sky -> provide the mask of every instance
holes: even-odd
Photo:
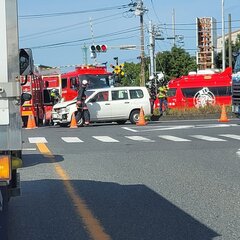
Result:
[[[118,57],[119,64],[125,62],[139,62],[140,50],[140,17],[135,15],[131,4],[137,0],[119,0],[117,1],[107,0],[43,0],[39,1],[25,0],[18,0],[19,38],[19,48],[32,48],[35,65],[39,64],[56,67],[61,67],[63,73],[67,67],[84,64],[87,56],[87,64],[99,64],[106,63],[110,70],[110,64],[116,65],[114,58]],[[149,35],[148,31],[149,21],[158,29],[161,35],[164,40],[156,40],[156,52],[160,52],[170,50],[173,45],[173,40],[167,39],[173,37],[173,11],[175,18],[175,35],[183,36],[183,42],[177,42],[178,46],[183,48],[193,56],[195,56],[196,50],[196,17],[214,17],[217,22],[217,35],[221,36],[222,16],[222,0],[167,0],[143,0],[143,6],[147,9],[143,16],[144,22],[144,41],[145,55],[149,57]],[[231,14],[232,22],[232,31],[240,30],[240,4],[239,0],[225,0],[224,5],[225,31],[227,33],[228,21],[228,15]],[[98,44],[103,44],[107,45],[107,49],[106,53],[98,53],[96,59],[92,59],[90,56],[89,46]],[[127,50],[120,48],[127,45],[135,45],[136,49]],[[84,54],[84,45],[87,50],[87,55]]]

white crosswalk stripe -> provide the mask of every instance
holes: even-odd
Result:
[[[102,142],[119,142],[119,141],[115,139],[108,136],[94,136],[92,137]]]
[[[61,137],[61,138],[64,142],[71,143],[75,143],[84,142],[82,140],[77,137]]]
[[[204,135],[192,135],[190,136],[201,140],[210,141],[214,141],[221,142],[226,141],[226,140],[214,137],[212,137]]]
[[[48,142],[45,137],[29,137],[28,140],[29,138],[29,143],[48,143]]]
[[[124,136],[127,138],[135,141],[150,142],[154,142],[156,141],[140,136]]]
[[[221,136],[233,139],[238,140],[240,140],[240,135],[230,134],[221,134],[218,136]]]
[[[192,140],[182,138],[169,135],[160,135],[157,137],[164,139],[172,141],[181,142],[189,142]]]
[[[217,136],[224,137],[222,138],[203,135],[190,135],[186,138],[182,138],[177,136],[169,135],[158,135],[158,138],[169,141],[178,142],[191,142],[195,139],[206,141],[217,142],[225,142],[231,139],[240,141],[240,135],[232,134],[218,134],[219,135]],[[110,143],[116,143],[120,142],[120,140],[113,138],[109,136],[93,136],[91,137],[101,142]],[[143,142],[156,142],[156,140],[141,136],[123,136],[126,138],[132,141]],[[83,140],[77,137],[61,137],[61,140],[67,143],[82,143],[88,141],[89,141],[89,139],[85,139]],[[44,137],[29,137],[28,139],[29,143],[37,144],[38,143],[48,143],[47,139]],[[223,139],[223,138],[228,138],[229,139]]]

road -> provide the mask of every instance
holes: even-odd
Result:
[[[240,125],[234,120],[228,123],[219,123],[215,120],[203,121],[185,121],[155,122],[146,126],[104,124],[75,129],[52,127],[46,127],[28,130],[23,130],[24,149],[23,156],[24,167],[20,170],[22,183],[22,196],[14,198],[10,201],[9,212],[9,240],[65,240],[90,240],[160,240],[229,240],[240,239],[240,203],[240,173]]]

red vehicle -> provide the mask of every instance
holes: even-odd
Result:
[[[81,85],[81,81],[85,79],[89,82],[88,89],[92,88],[96,88],[109,87],[110,85],[111,77],[112,73],[108,72],[106,66],[79,66],[75,68],[75,71],[73,71],[61,74],[56,74],[56,70],[52,69],[46,70],[41,70],[44,75],[42,73],[42,77],[44,84],[43,97],[43,101],[45,114],[44,123],[46,124],[50,123],[51,119],[51,114],[53,103],[50,95],[52,89],[57,89],[61,97],[62,101],[68,101],[74,99],[77,95],[79,88]]]
[[[112,74],[112,73],[108,72],[106,66],[78,66],[80,67],[76,67],[75,71],[70,72],[62,74],[61,77],[61,95],[65,102],[66,101],[71,100],[77,96],[77,93],[81,84],[82,80],[87,80],[89,84],[88,85],[88,89],[98,88],[109,87]]]
[[[183,76],[169,81],[168,88],[169,86],[168,95],[168,108],[182,108],[203,107],[209,104],[214,105],[220,105],[224,104],[227,105],[231,105],[231,85],[232,81],[231,77],[232,73],[232,68],[226,68],[225,72],[214,72],[210,70],[203,70],[196,73],[195,72],[191,73],[187,76]]]
[[[36,125],[40,125],[43,124],[44,118],[43,94],[43,82],[41,76],[34,74],[33,75],[25,76],[21,76],[21,77],[22,92],[30,93],[32,95],[32,99],[29,101],[25,101],[24,103],[21,107],[21,113],[23,124],[24,128],[25,126],[26,128],[29,115],[33,115],[35,118]]]
[[[42,75],[42,79],[44,87],[43,92],[43,103],[45,115],[44,116],[44,125],[49,125],[51,121],[51,114],[53,103],[52,99],[51,98],[51,93],[52,89],[57,89],[61,97],[62,89],[61,74],[55,73],[53,73],[49,75]]]

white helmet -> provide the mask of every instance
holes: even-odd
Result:
[[[88,81],[87,80],[83,80],[82,83],[83,85],[87,85],[88,83]]]

